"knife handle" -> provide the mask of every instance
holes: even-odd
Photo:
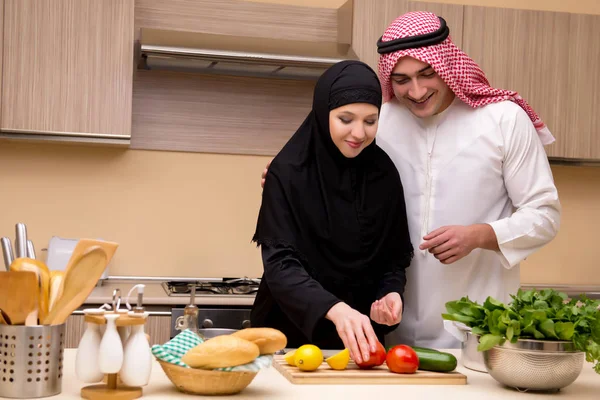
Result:
[[[17,223],[16,226],[16,233],[15,248],[16,258],[20,258],[27,257],[27,235],[26,226],[22,223]]]
[[[12,263],[14,259],[14,255],[12,249],[12,245],[10,240],[8,237],[4,237],[2,238],[1,239],[1,243],[3,254],[4,263],[7,271],[10,270],[10,266]]]
[[[35,249],[34,248],[33,243],[31,240],[27,240],[27,257],[32,259],[36,259]]]

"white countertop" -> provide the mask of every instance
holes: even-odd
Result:
[[[101,305],[105,303],[111,304],[114,289],[120,289],[122,298],[121,303],[123,308],[129,290],[138,283],[129,281],[108,280],[103,282],[101,286],[96,286],[84,304],[96,304]],[[190,296],[168,296],[160,282],[154,282],[139,282],[145,285],[143,301],[145,305],[185,305],[189,304]],[[231,305],[252,306],[256,295],[216,295],[218,294],[205,295],[197,294],[195,297],[195,304],[200,305]],[[136,292],[135,290],[129,300],[131,305],[134,306],[136,301]]]
[[[467,376],[467,385],[317,385],[294,385],[288,381],[273,367],[260,371],[250,385],[237,395],[227,396],[218,396],[218,398],[253,399],[300,399],[304,400],[327,399],[363,400],[368,399],[430,399],[489,400],[524,399],[528,400],[558,398],[580,400],[598,400],[600,396],[600,376],[593,371],[590,364],[586,364],[581,374],[573,384],[554,394],[522,393],[503,387],[487,374],[464,369],[460,364],[457,370]],[[201,398],[204,396],[192,396],[179,392],[168,379],[158,363],[154,360],[150,384],[144,387],[141,399],[186,399]],[[64,360],[64,373],[62,393],[47,399],[80,399],[80,389],[89,384],[81,384],[75,377],[74,369],[76,349],[66,349]],[[445,350],[459,357],[460,350]]]

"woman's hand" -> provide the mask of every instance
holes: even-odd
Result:
[[[376,323],[390,326],[399,323],[402,318],[402,312],[403,304],[399,293],[395,292],[391,292],[382,298],[373,302],[370,312],[370,318]]]
[[[375,352],[378,339],[374,331],[369,318],[349,306],[345,303],[339,302],[332,307],[326,315],[326,318],[332,321],[335,325],[338,333],[345,347],[349,349],[352,359],[356,362],[360,363],[369,359],[371,352]]]

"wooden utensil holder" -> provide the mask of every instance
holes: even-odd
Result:
[[[83,387],[81,390],[81,397],[85,399],[96,400],[129,400],[141,397],[143,392],[141,387],[132,387],[121,385],[118,381],[118,373],[113,373],[105,375],[106,384],[100,384]],[[147,318],[137,317],[132,317],[121,313],[119,317],[115,322],[117,327],[140,325],[144,325]],[[106,325],[106,320],[104,315],[85,315],[85,322],[101,325]]]

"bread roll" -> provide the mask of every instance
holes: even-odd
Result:
[[[259,347],[261,355],[266,354],[272,354],[286,347],[287,341],[286,336],[279,330],[271,328],[246,328],[233,333],[232,336],[236,336],[254,343]]]
[[[189,350],[182,358],[181,361],[193,368],[210,369],[226,367],[231,367],[252,362],[260,354],[258,345],[241,338],[230,335],[222,335],[211,338]]]

